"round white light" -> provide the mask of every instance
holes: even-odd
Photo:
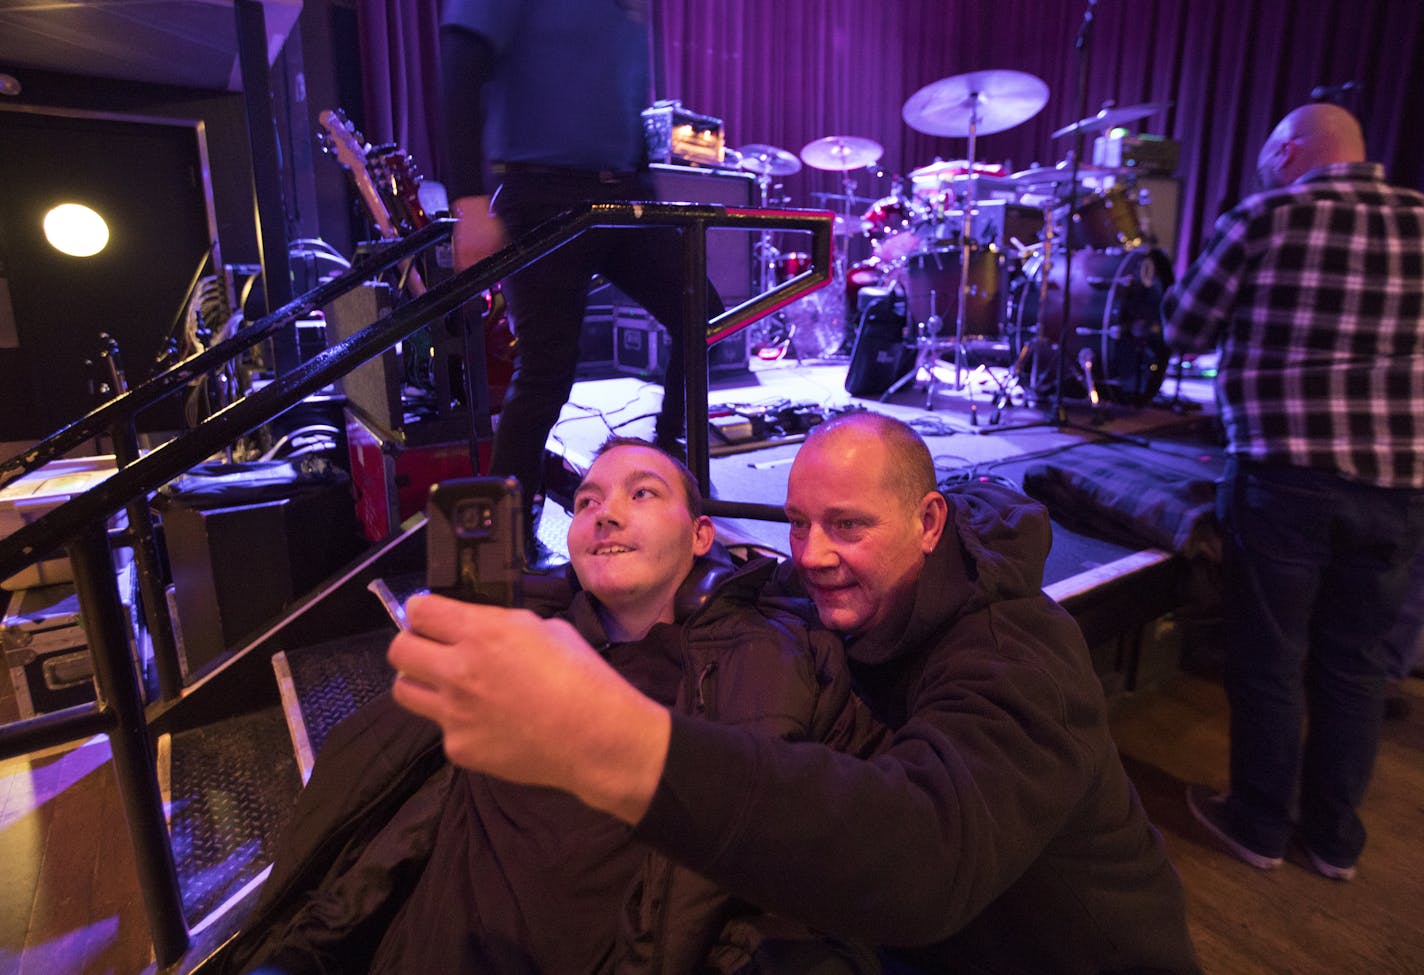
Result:
[[[102,251],[109,239],[109,229],[102,216],[90,207],[75,203],[65,203],[52,208],[45,216],[43,222],[45,236],[51,245],[64,254],[77,257],[90,257]]]

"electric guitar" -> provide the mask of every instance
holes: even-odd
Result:
[[[369,145],[341,110],[323,110],[318,119],[326,133],[320,144],[324,150],[333,154],[349,173],[382,239],[393,240],[402,237],[368,168]],[[419,297],[426,289],[417,269],[407,260],[399,265],[407,287],[413,297]]]
[[[365,205],[383,239],[397,239],[427,225],[431,220],[419,198],[420,175],[411,156],[395,145],[370,147],[340,109],[320,112],[319,121],[325,131],[321,144],[348,170]],[[509,323],[502,294],[496,286],[484,295],[485,306],[481,312],[485,345],[486,377],[491,413],[498,412],[513,373],[516,340]],[[414,298],[426,289],[416,269],[402,264],[408,289]]]

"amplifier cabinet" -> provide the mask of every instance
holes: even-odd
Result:
[[[1147,236],[1156,247],[1165,253],[1169,261],[1176,265],[1181,205],[1181,182],[1178,178],[1167,176],[1137,176],[1136,181],[1140,216]]]
[[[430,487],[443,480],[472,476],[469,440],[412,444],[391,431],[384,431],[366,422],[353,411],[348,411],[346,425],[356,516],[367,539],[378,541],[397,531],[404,520],[425,509]],[[482,471],[488,471],[490,442],[482,439],[477,444]]]
[[[704,169],[663,164],[652,164],[652,178],[659,202],[713,204],[739,208],[757,206],[756,180],[752,173]],[[757,233],[745,230],[714,229],[707,233],[707,262],[709,278],[725,304],[729,306],[742,302],[753,294],[755,264],[753,250]]]

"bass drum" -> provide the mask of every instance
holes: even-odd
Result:
[[[1074,251],[1071,262],[1070,312],[1064,336],[1064,258],[1055,256],[1045,278],[1041,251],[1026,258],[1021,279],[1011,290],[1009,320],[1016,336],[1034,336],[1068,356],[1064,373],[1081,382],[1081,364],[1091,359],[1092,378],[1097,390],[1107,398],[1123,403],[1145,404],[1162,386],[1170,354],[1163,332],[1161,301],[1172,280],[1171,266],[1164,253],[1155,249],[1138,249],[1123,253]]]

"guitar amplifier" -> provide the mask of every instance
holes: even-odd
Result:
[[[756,179],[750,172],[722,171],[658,164],[652,164],[651,169],[653,182],[659,201],[713,204],[737,208],[748,208],[756,205]],[[709,278],[725,304],[730,307],[754,295],[755,267],[753,249],[758,233],[746,230],[712,228],[707,235],[707,266]]]

